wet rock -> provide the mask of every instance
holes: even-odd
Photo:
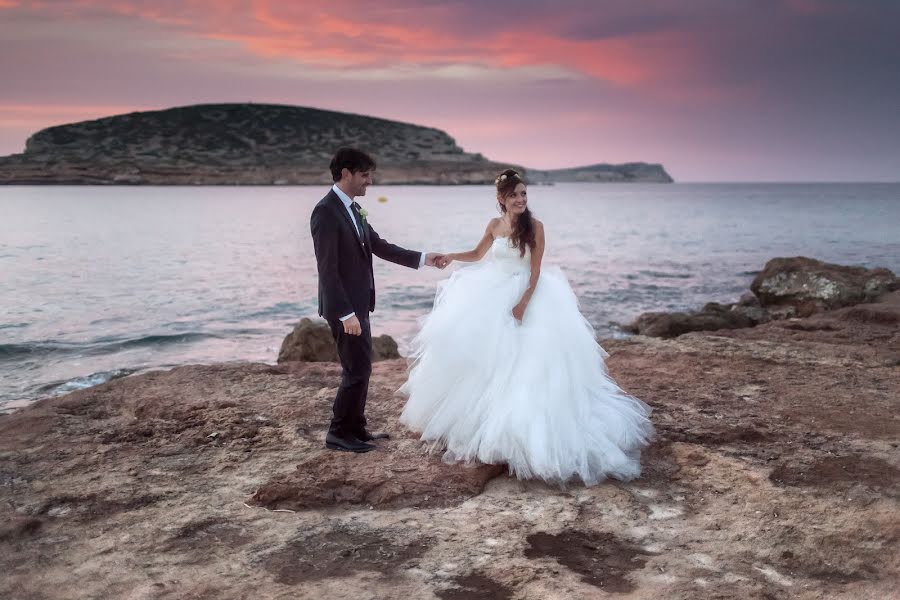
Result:
[[[422,555],[430,545],[424,540],[402,541],[388,537],[381,532],[354,528],[340,528],[336,530],[305,535],[291,541],[262,559],[262,567],[273,574],[277,583],[293,586],[333,577],[345,577],[357,571],[373,571],[385,574],[395,572],[405,563]]]
[[[844,489],[857,485],[880,490],[894,497],[900,498],[900,470],[883,460],[872,457],[850,455],[822,457],[809,464],[791,461],[781,463],[770,474],[769,479],[779,485],[800,486],[810,488],[824,488],[830,494],[836,489]]]
[[[0,541],[12,541],[17,542],[22,540],[26,540],[34,536],[43,525],[43,520],[34,517],[22,515],[14,515],[5,517],[5,522],[0,527]]]
[[[481,493],[486,483],[503,472],[503,466],[483,465],[471,468],[445,464],[436,456],[425,454],[418,442],[408,439],[392,442],[381,442],[382,450],[363,454],[323,451],[298,464],[294,472],[276,477],[259,488],[248,503],[272,509],[300,510],[339,505],[364,505],[382,508],[394,508],[406,506],[428,507],[454,505]],[[385,444],[392,444],[389,453],[383,450]]]
[[[454,587],[438,591],[436,595],[441,600],[510,600],[513,596],[513,590],[491,578],[479,573],[472,573],[467,575],[452,578]]]
[[[555,559],[562,565],[581,575],[583,581],[611,593],[623,593],[633,591],[636,587],[626,576],[630,572],[644,567],[648,553],[635,545],[621,539],[612,533],[606,532],[599,533],[587,531],[569,530],[558,534],[536,533],[527,537],[528,547],[525,551],[525,557],[532,559],[550,557]]]

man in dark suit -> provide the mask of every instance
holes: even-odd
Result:
[[[367,430],[364,412],[371,369],[372,343],[369,314],[375,307],[375,289],[372,260],[374,256],[417,270],[424,265],[437,266],[438,254],[411,251],[389,243],[382,239],[366,219],[366,213],[353,199],[358,196],[364,196],[376,166],[375,161],[364,152],[351,148],[340,148],[329,166],[335,183],[330,191],[314,208],[310,221],[319,278],[319,314],[327,320],[336,343],[342,367],[342,378],[333,404],[333,416],[326,438],[326,447],[336,450],[366,452],[375,448],[370,442],[375,439],[388,438],[388,434],[373,434]]]

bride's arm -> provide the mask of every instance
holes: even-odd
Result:
[[[543,224],[539,221],[535,220],[534,224],[535,228],[535,246],[532,250],[530,263],[531,271],[529,284],[518,304],[513,309],[513,316],[521,322],[528,304],[536,288],[540,275],[541,264],[545,246],[545,240]]]
[[[444,257],[447,265],[454,260],[464,262],[475,262],[483,258],[492,245],[494,239],[493,232],[496,219],[492,219],[487,226],[483,236],[477,245],[475,249],[466,252],[445,254]]]

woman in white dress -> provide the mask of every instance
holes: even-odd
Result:
[[[453,273],[451,277],[439,283],[433,310],[424,320],[412,346],[410,375],[400,391],[408,396],[400,421],[444,451],[444,461],[474,463],[506,463],[511,475],[560,483],[576,478],[591,486],[607,477],[628,480],[640,476],[640,452],[653,437],[649,406],[621,390],[609,376],[603,359],[609,355],[597,344],[593,329],[579,312],[577,299],[559,268],[542,266],[545,239],[543,224],[532,216],[527,206],[527,187],[518,172],[508,169],[495,180],[501,217],[490,220],[475,250],[445,255],[445,261],[477,262]],[[489,253],[491,260],[478,262]]]

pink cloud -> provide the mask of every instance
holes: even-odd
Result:
[[[122,114],[143,109],[134,105],[94,105],[88,106],[48,104],[40,105],[8,104],[0,104],[0,126],[37,127],[45,127],[77,121],[95,119],[117,114]]]
[[[251,2],[219,2],[192,0],[181,2],[130,2],[119,0],[78,0],[50,5],[34,5],[29,10],[37,14],[95,15],[104,13],[148,21],[175,28],[182,35],[236,43],[260,57],[293,60],[306,65],[341,68],[471,64],[498,68],[540,66],[557,66],[621,86],[648,82],[666,73],[689,67],[685,49],[690,47],[690,39],[667,31],[623,37],[575,40],[554,33],[545,16],[524,14],[518,20],[497,19],[497,26],[473,33],[460,26],[448,26],[453,20],[454,5],[418,5],[408,2],[384,2],[375,7],[368,2],[345,0],[317,7],[308,3],[274,3],[263,0]],[[17,6],[12,0],[0,0],[4,5]]]

